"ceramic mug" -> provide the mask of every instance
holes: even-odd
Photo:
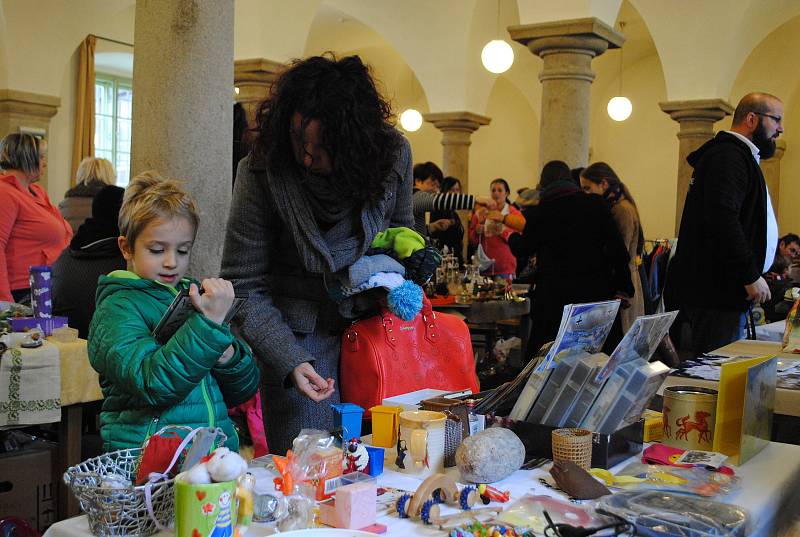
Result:
[[[175,483],[175,537],[233,537],[237,513],[236,500],[237,481],[232,481],[217,483],[193,485],[176,478]]]
[[[445,436],[446,415],[440,412],[420,410],[418,411],[402,411],[399,416],[398,456],[396,461],[399,471],[419,476],[426,476],[444,472]]]

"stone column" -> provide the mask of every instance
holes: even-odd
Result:
[[[769,159],[761,160],[760,163],[771,198],[776,217],[778,217],[781,173],[781,160],[785,153],[786,147],[786,141],[782,138],[778,138],[775,154]]]
[[[285,66],[284,64],[263,58],[239,60],[234,62],[234,84],[238,91],[235,100],[242,104],[247,115],[248,125],[252,128],[255,124],[255,117],[258,106],[268,96],[271,86]]]
[[[544,65],[539,77],[542,84],[540,136],[540,167],[552,160],[562,160],[572,168],[587,165],[589,145],[590,88],[595,76],[591,68],[591,61],[609,48],[619,48],[624,41],[624,37],[596,18],[581,19],[515,26],[508,28],[511,38],[528,47],[530,51],[543,59]]]
[[[200,226],[193,250],[190,274],[199,278],[218,276],[226,224],[231,197],[232,173],[232,137],[234,0],[205,1],[187,0],[137,0],[135,20],[136,59],[134,63],[132,163],[132,175],[150,169],[157,170],[166,175],[183,179],[196,202],[200,213]]]
[[[675,227],[676,237],[679,230],[684,205],[692,173],[692,168],[686,160],[688,155],[714,136],[713,127],[715,123],[733,112],[733,106],[721,99],[700,99],[702,100],[672,101],[659,103],[660,108],[681,126],[677,135],[679,142],[678,171],[676,209],[676,223]]]
[[[1,89],[0,94],[0,139],[8,134],[16,132],[25,132],[49,139],[49,132],[50,120],[57,112],[60,102],[60,98],[52,96],[6,89]],[[39,184],[46,190],[47,186],[47,178],[46,174],[40,180]],[[59,199],[63,192],[50,193],[51,198]]]
[[[443,160],[442,170],[445,176],[452,176],[458,178],[461,182],[463,191],[468,193],[469,150],[471,134],[481,126],[490,124],[491,118],[465,111],[455,112],[429,113],[424,116],[425,120],[431,123],[442,132]]]

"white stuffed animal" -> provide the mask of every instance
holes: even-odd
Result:
[[[206,484],[214,482],[222,482],[236,480],[247,471],[247,463],[238,453],[232,452],[227,447],[219,447],[209,457],[204,459],[184,474],[183,481],[193,484]]]

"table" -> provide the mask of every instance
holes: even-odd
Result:
[[[800,447],[786,444],[770,443],[765,449],[736,471],[742,480],[742,488],[720,500],[744,507],[749,513],[747,536],[764,537],[777,535],[776,520],[779,514],[797,514],[796,496],[800,491]],[[538,478],[547,475],[546,471],[539,469],[526,471],[520,470],[495,485],[499,489],[511,491],[512,499],[528,492],[559,497],[559,493],[544,487],[538,482]],[[431,536],[444,536],[445,532],[409,519],[399,519],[396,514],[379,513],[378,521],[389,528],[385,536],[396,537],[412,535]],[[55,523],[43,537],[81,537],[89,535],[87,518],[82,516]],[[415,489],[421,480],[388,469],[379,478],[379,485],[407,489]],[[272,529],[263,524],[254,524],[244,537],[259,537],[272,534]],[[629,461],[616,466],[612,471],[620,471]],[[171,536],[170,531],[156,534],[161,537]],[[452,468],[449,472],[458,472]]]
[[[780,360],[800,360],[800,355],[782,352],[782,343],[774,341],[759,341],[742,339],[711,352],[710,354],[733,357],[740,356],[751,357],[767,355],[777,356]],[[775,410],[776,414],[795,417],[800,417],[800,390],[779,388],[776,391]],[[663,389],[669,386],[680,385],[690,385],[716,389],[718,382],[711,380],[699,379],[669,375],[657,393],[663,394]]]
[[[57,369],[50,368],[52,381],[60,383],[60,409],[43,421],[33,419],[28,422],[20,421],[19,426],[40,423],[48,423],[59,422],[59,443],[55,478],[59,484],[59,493],[58,510],[59,518],[65,518],[79,513],[78,503],[61,480],[61,474],[69,467],[81,462],[82,404],[103,399],[98,374],[91,366],[88,359],[87,341],[82,339],[67,343],[61,343],[50,337],[41,348],[33,349],[20,348],[22,367],[36,363],[36,357],[57,355],[59,365]],[[21,339],[21,334],[11,334]],[[40,367],[37,372],[46,370]]]

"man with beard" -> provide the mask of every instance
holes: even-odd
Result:
[[[687,160],[694,169],[682,216],[677,250],[668,272],[665,295],[670,308],[679,308],[691,328],[691,350],[696,353],[708,352],[741,338],[748,308],[771,298],[769,288],[761,274],[767,271],[773,260],[778,239],[778,229],[768,191],[759,165],[760,159],[770,158],[775,152],[775,140],[783,131],[783,104],[777,97],[764,93],[750,93],[742,98],[735,110],[731,130],[722,132],[689,155]]]

